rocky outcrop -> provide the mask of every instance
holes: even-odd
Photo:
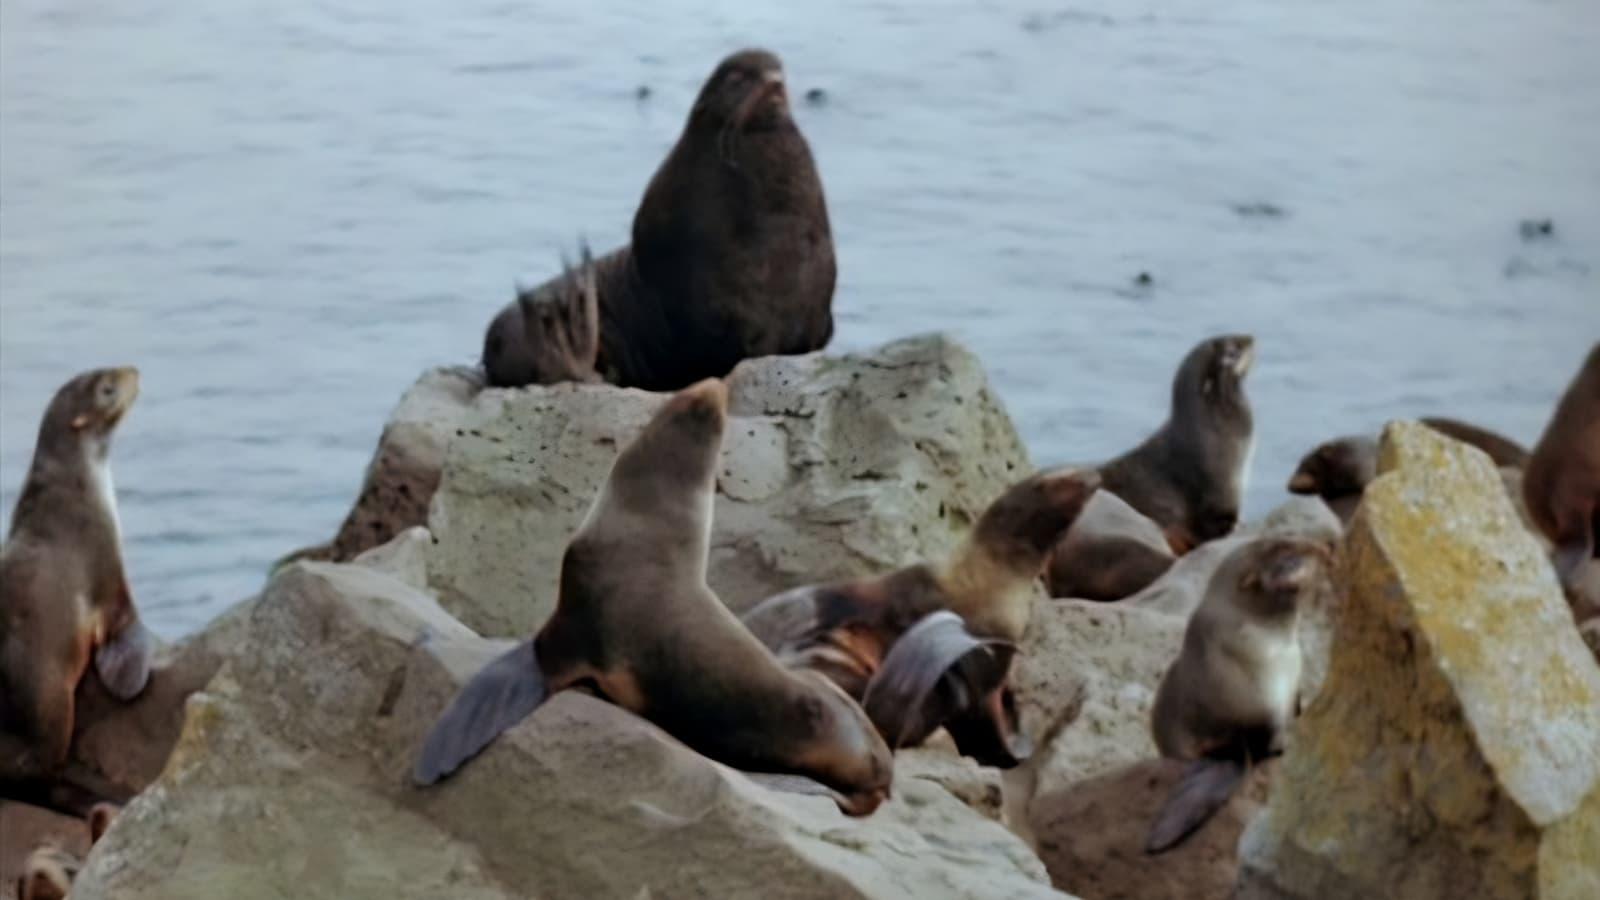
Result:
[[[1411,423],[1395,423],[1385,430],[1378,478],[1368,487],[1342,556],[1340,578],[1345,590],[1333,637],[1327,683],[1300,719],[1265,811],[1242,838],[1241,898],[1259,898],[1572,898],[1600,896],[1600,671],[1583,645],[1546,558],[1519,521],[1488,458]]]
[[[863,355],[776,357],[745,361],[729,377],[731,419],[718,484],[708,576],[712,588],[736,613],[791,586],[879,573],[920,559],[943,558],[990,501],[1030,471],[1026,452],[975,357],[946,338],[931,336],[897,342]],[[438,543],[429,554],[430,581],[446,608],[482,634],[503,636],[528,634],[553,610],[560,557],[618,452],[664,400],[664,396],[596,384],[483,391],[448,453],[428,524]]]
[[[295,560],[349,561],[367,550],[383,545],[405,529],[426,524],[430,501],[439,484],[446,448],[469,413],[473,399],[483,388],[482,372],[469,367],[441,367],[426,371],[401,399],[384,428],[355,503],[334,538],[326,544],[302,549],[286,556],[280,564]]]
[[[427,791],[411,787],[406,775],[419,740],[460,684],[507,643],[480,639],[444,612],[432,598],[388,574],[415,570],[400,551],[381,557],[379,566],[299,562],[282,570],[249,610],[244,644],[202,694],[196,694],[178,747],[156,784],[128,806],[91,854],[74,890],[77,900],[163,898],[458,898],[895,897],[1057,897],[1039,861],[1021,841],[940,787],[941,776],[898,771],[892,800],[866,819],[845,818],[828,797],[781,792],[695,753],[646,721],[579,692],[558,695],[450,780]],[[401,538],[422,547],[415,531]]]

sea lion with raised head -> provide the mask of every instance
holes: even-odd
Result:
[[[1163,757],[1194,761],[1155,820],[1147,842],[1147,852],[1158,853],[1175,846],[1204,824],[1227,801],[1251,766],[1282,752],[1282,736],[1299,709],[1299,691],[1303,661],[1298,629],[1301,607],[1324,570],[1329,552],[1319,543],[1294,539],[1264,538],[1243,543],[1222,561],[1208,583],[1204,597],[1187,624],[1180,654],[1163,675],[1152,710],[1152,735]]]
[[[1181,362],[1172,384],[1171,408],[1168,420],[1138,447],[1100,467],[1104,487],[1161,527],[1174,553],[1181,555],[1201,543],[1229,534],[1236,527],[1254,443],[1252,414],[1243,383],[1254,359],[1254,339],[1247,334],[1212,337],[1197,344]]]
[[[870,813],[889,795],[892,755],[858,704],[820,674],[787,670],[721,603],[705,583],[715,479],[727,417],[725,385],[708,379],[674,395],[618,457],[580,529],[564,552],[557,609],[535,636],[490,664],[460,691],[427,738],[414,767],[414,781],[427,786],[448,775],[560,689],[591,686],[607,699],[656,723],[695,750],[727,764],[747,770],[805,775],[837,792],[840,808],[854,816]]]
[[[536,288],[519,290],[516,301],[504,308],[491,324],[485,337],[482,359],[489,386],[503,387],[576,381],[600,381],[596,368],[599,345],[599,321],[596,267],[587,246],[582,246],[580,266],[575,270],[563,260],[563,275]]]
[[[1110,602],[1132,596],[1151,584],[1172,567],[1176,559],[1162,530],[1110,491],[1099,491],[1090,501],[1079,518],[1052,551],[1045,568],[1045,585],[1051,597]]]
[[[963,752],[986,765],[1014,766],[1029,753],[1029,739],[1018,731],[1014,701],[1004,683],[1013,654],[1029,620],[1035,585],[1047,554],[1097,491],[1100,477],[1092,471],[1061,470],[1033,475],[1012,486],[986,508],[969,534],[945,562],[916,564],[882,576],[840,583],[796,588],[763,601],[744,615],[744,623],[789,666],[823,673],[853,697],[863,698],[876,725],[894,747],[916,744],[942,724]]]
[[[1563,586],[1570,595],[1579,592],[1585,566],[1600,555],[1600,342],[1596,343],[1560,400],[1551,419],[1526,465],[1523,481],[1523,496],[1530,519],[1553,543],[1552,559]],[[1586,598],[1586,603],[1600,603],[1600,598]]]
[[[58,390],[43,416],[31,465],[12,517],[10,533],[0,552],[0,790],[11,796],[81,814],[96,800],[123,799],[119,796],[95,796],[96,790],[58,792],[53,778],[66,767],[75,724],[75,693],[89,666],[114,698],[130,700],[142,692],[149,677],[153,638],[139,620],[124,570],[118,514],[109,463],[110,437],[138,395],[138,370],[126,367],[89,371],[75,377]]]
[[[1376,477],[1378,446],[1377,436],[1348,435],[1321,443],[1302,458],[1287,485],[1287,490],[1295,494],[1319,496],[1347,524],[1352,517],[1367,484]],[[1439,417],[1424,417],[1421,422],[1444,435],[1476,447],[1488,454],[1496,466],[1503,469],[1525,467],[1529,453],[1514,441],[1487,429],[1454,419]]]
[[[632,224],[631,244],[597,260],[595,269],[600,321],[599,371],[609,382],[652,390],[675,390],[705,377],[722,377],[743,359],[780,354],[802,354],[823,348],[833,336],[832,299],[837,273],[830,223],[820,178],[808,144],[792,118],[780,59],[768,51],[748,48],[722,60],[700,91],[678,140],[648,184]],[[516,346],[508,341],[502,350],[484,353],[487,368],[514,373],[524,370],[499,360]]]

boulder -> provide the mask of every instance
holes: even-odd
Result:
[[[1572,898],[1600,896],[1600,668],[1584,646],[1549,565],[1536,541],[1523,528],[1488,457],[1413,423],[1394,423],[1385,430],[1377,479],[1368,487],[1351,527],[1337,576],[1345,592],[1334,628],[1326,685],[1300,717],[1265,810],[1241,839],[1240,898],[1456,898]]]
[[[164,898],[511,898],[842,897],[1060,897],[1027,846],[928,778],[897,772],[893,799],[864,820],[844,817],[828,797],[777,791],[744,774],[701,757],[642,718],[579,692],[560,693],[449,780],[425,791],[409,785],[408,770],[421,738],[462,682],[509,642],[481,640],[445,613],[431,597],[370,566],[301,562],[282,569],[250,611],[244,645],[192,704],[179,745],[157,783],[130,804],[90,855],[74,889],[76,900]]]
[[[483,374],[474,367],[439,367],[424,372],[417,382],[404,394],[384,428],[355,503],[331,542],[290,553],[278,565],[298,559],[348,561],[368,550],[382,545],[407,528],[426,524],[430,502],[439,482],[446,448],[469,413],[473,399],[483,388]]]
[[[745,361],[729,377],[731,415],[718,482],[709,570],[711,587],[736,613],[795,585],[876,574],[922,559],[942,559],[991,500],[1031,471],[1026,452],[975,356],[944,336],[927,336],[896,342],[863,355],[774,357]],[[484,390],[448,452],[428,523],[437,542],[429,556],[430,581],[449,610],[483,635],[528,635],[553,610],[560,557],[619,451],[664,400],[665,396],[595,384]]]

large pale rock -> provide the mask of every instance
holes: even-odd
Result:
[[[1586,898],[1600,896],[1600,670],[1582,644],[1547,560],[1522,526],[1486,456],[1410,423],[1395,423],[1385,431],[1378,478],[1368,487],[1347,541],[1339,575],[1346,594],[1335,627],[1327,684],[1300,719],[1266,809],[1241,840],[1242,898]]]
[[[426,525],[429,506],[440,479],[446,448],[470,413],[473,398],[483,389],[483,375],[476,368],[439,367],[426,371],[402,397],[383,430],[356,501],[332,541],[291,553],[284,561],[299,559],[346,561],[387,542],[409,527]]]
[[[974,355],[944,337],[929,336],[897,342],[861,356],[773,357],[744,362],[730,375],[730,419],[718,482],[709,570],[710,585],[735,612],[796,585],[875,574],[922,559],[942,559],[988,503],[1031,470],[1025,450]],[[450,446],[428,524],[437,542],[429,557],[430,580],[446,607],[483,635],[527,635],[553,610],[560,558],[617,454],[664,401],[665,396],[601,385],[562,385],[481,392],[468,422]]]
[[[1057,897],[1040,863],[1019,840],[926,778],[898,772],[892,800],[867,819],[847,819],[827,797],[778,792],[695,753],[641,718],[577,692],[559,694],[450,780],[427,791],[411,787],[406,776],[420,738],[462,682],[506,644],[478,639],[425,595],[368,566],[301,563],[283,569],[251,611],[245,645],[204,692],[193,698],[183,737],[161,778],[126,810],[92,854],[74,892],[76,900],[230,898],[611,898]]]

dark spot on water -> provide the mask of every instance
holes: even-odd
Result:
[[[636,100],[641,101],[649,99],[652,95],[652,89],[647,85],[640,85],[636,87],[634,94]]]
[[[1271,203],[1263,202],[1233,204],[1232,209],[1237,215],[1246,218],[1271,218],[1275,219],[1284,217],[1288,214],[1283,208]]]
[[[811,88],[805,92],[804,98],[807,103],[814,106],[820,106],[826,104],[829,98],[827,92],[821,88]]]
[[[1137,274],[1133,280],[1134,284],[1139,287],[1149,287],[1153,285],[1153,277],[1147,271],[1142,271]]]
[[[1519,234],[1524,241],[1535,241],[1547,239],[1554,236],[1554,229],[1553,220],[1546,218],[1542,219],[1524,219],[1519,224]]]

